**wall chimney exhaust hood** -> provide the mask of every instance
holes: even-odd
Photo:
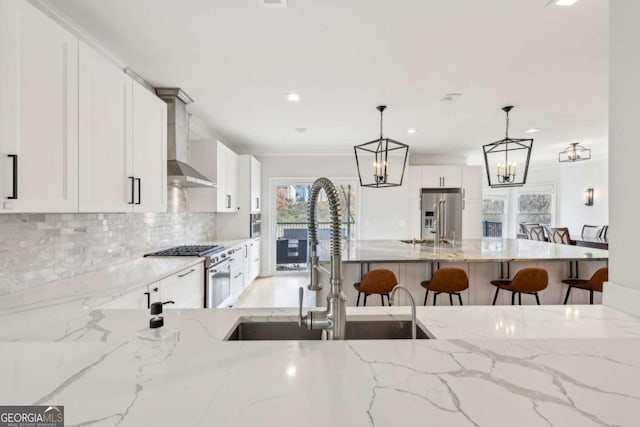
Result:
[[[168,177],[167,181],[168,185],[179,187],[216,187],[215,183],[192,167],[188,164],[190,156],[189,135],[189,125],[188,114],[186,110],[186,105],[194,102],[186,93],[179,88],[156,88],[156,94],[167,103],[167,113],[168,117],[167,124],[168,128],[167,135],[167,157],[168,161],[167,166]]]

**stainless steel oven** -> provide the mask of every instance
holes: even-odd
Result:
[[[207,308],[216,308],[230,301],[231,291],[231,258],[224,258],[223,260],[209,266],[206,272]]]
[[[261,221],[261,214],[250,214],[250,238],[260,237],[262,219]]]

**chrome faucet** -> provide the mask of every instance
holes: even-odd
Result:
[[[310,259],[311,265],[309,290],[321,290],[323,286],[319,284],[319,271],[329,272],[330,276],[330,288],[327,298],[327,308],[324,312],[316,311],[309,311],[303,317],[302,310],[302,302],[303,288],[299,289],[299,326],[305,325],[310,330],[322,329],[327,331],[327,340],[341,340],[345,339],[346,319],[346,297],[342,288],[342,268],[341,253],[342,249],[341,234],[340,206],[338,193],[333,183],[328,178],[319,178],[312,184],[309,208],[309,231]],[[319,265],[319,257],[317,253],[317,218],[316,205],[320,190],[324,190],[328,198],[331,223],[331,247],[330,270],[328,271]]]
[[[410,300],[411,305],[412,309],[412,339],[416,339],[417,334],[416,327],[416,306],[415,301],[410,292],[406,287],[398,285],[394,287],[390,295],[389,300],[389,305],[394,305],[394,297],[397,291],[401,289],[407,294]]]

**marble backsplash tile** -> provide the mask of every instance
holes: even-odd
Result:
[[[99,270],[152,250],[165,248],[173,245],[198,243],[215,239],[215,214],[211,213],[139,213],[84,214],[0,214],[0,295],[87,272]]]

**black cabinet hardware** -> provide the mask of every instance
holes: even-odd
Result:
[[[6,156],[12,159],[13,172],[12,178],[13,182],[12,183],[12,196],[6,198],[9,199],[14,200],[18,199],[18,154],[10,154]]]
[[[138,186],[137,184],[138,190],[138,201],[134,204],[140,205],[141,203],[141,178],[135,178],[136,182],[137,180]]]
[[[147,308],[150,308],[150,292],[144,292],[144,296],[145,294],[147,298]]]
[[[134,204],[135,185],[135,180],[133,176],[131,176],[127,177],[131,180],[131,198],[130,202],[127,203],[131,205]]]

